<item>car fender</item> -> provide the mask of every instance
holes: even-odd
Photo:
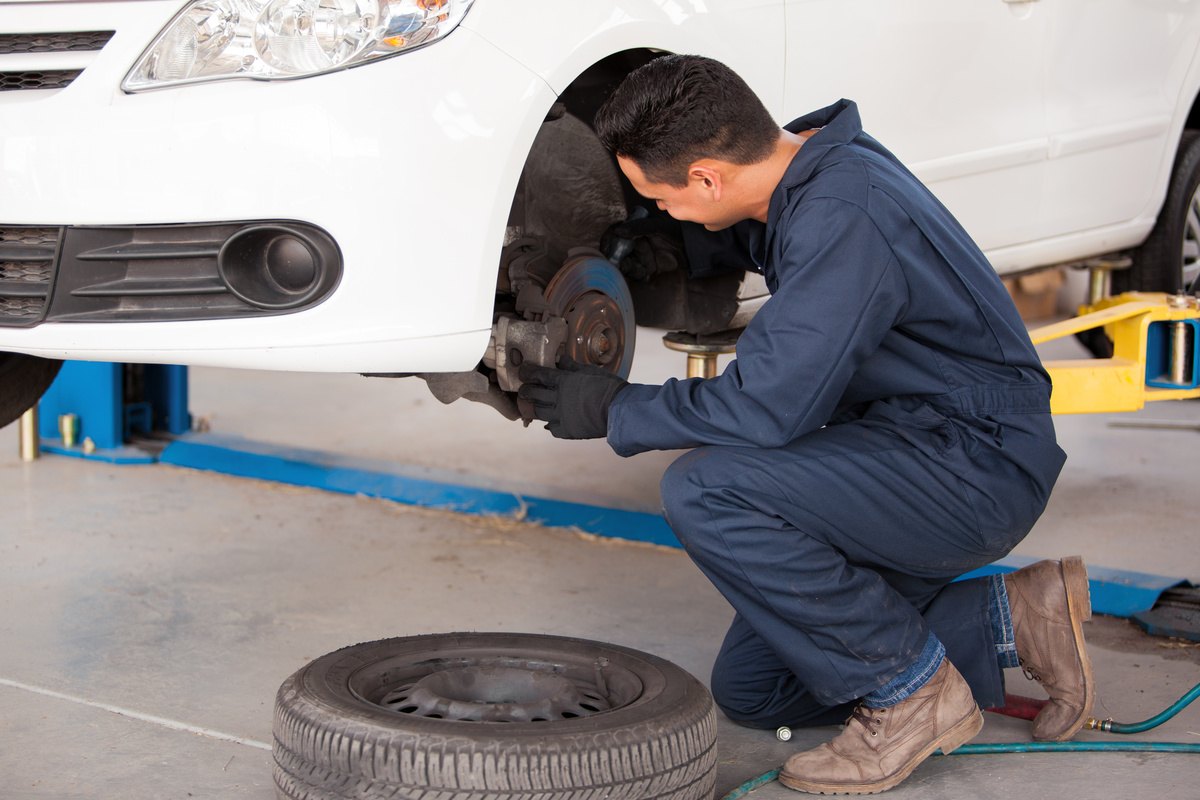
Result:
[[[779,0],[625,0],[599,3],[584,0],[557,0],[554,26],[531,24],[528,18],[514,13],[510,4],[478,1],[461,23],[529,68],[560,94],[585,70],[607,56],[630,49],[646,48],[679,53],[697,53],[721,60],[743,76],[772,110],[778,112],[782,97],[784,6]],[[746,42],[757,42],[761,46],[745,47]]]

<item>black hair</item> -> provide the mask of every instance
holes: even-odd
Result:
[[[687,184],[687,168],[698,159],[714,158],[740,165],[758,163],[770,156],[781,131],[763,104],[741,77],[719,61],[697,55],[668,55],[654,59],[628,75],[598,111],[593,124],[601,142],[613,153],[634,160],[650,180],[680,188]]]

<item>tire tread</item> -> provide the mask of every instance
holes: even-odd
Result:
[[[604,719],[596,716],[597,730],[548,731],[546,736],[506,737],[502,729],[453,722],[437,731],[414,730],[357,719],[305,690],[304,668],[284,682],[277,695],[274,726],[275,782],[279,798],[286,800],[366,800],[370,798],[421,800],[697,800],[712,796],[717,760],[715,707],[706,689],[680,669],[668,664],[679,680],[694,683],[664,712],[617,727],[603,728]]]

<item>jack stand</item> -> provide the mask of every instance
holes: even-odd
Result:
[[[36,404],[21,415],[19,425],[19,454],[20,460],[27,462],[35,460],[39,457],[38,412]]]
[[[1079,269],[1087,269],[1089,278],[1088,291],[1088,306],[1096,305],[1112,295],[1111,272],[1127,269],[1132,266],[1132,260],[1129,256],[1120,257],[1091,259],[1074,266]]]
[[[674,332],[666,334],[662,339],[666,348],[687,354],[687,378],[701,378],[705,379],[717,377],[717,360],[719,355],[735,353],[736,344],[740,331],[727,331],[709,335],[693,334],[685,332]]]
[[[192,420],[187,410],[187,368],[180,366],[145,365],[81,362],[67,362],[40,402],[42,450],[57,454],[124,464],[155,462],[156,454],[146,449],[127,446],[135,435],[148,436],[158,433],[176,435],[189,432]]]

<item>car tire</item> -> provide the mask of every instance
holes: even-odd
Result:
[[[0,428],[7,426],[35,404],[50,386],[63,364],[62,360],[48,359],[13,353],[0,353]]]
[[[714,704],[708,690],[690,674],[663,659],[627,648],[574,638],[508,633],[456,633],[397,638],[355,645],[318,658],[288,678],[277,693],[274,722],[275,782],[279,798],[314,800],[387,797],[414,800],[591,800],[595,798],[698,800],[712,796],[716,771],[716,730]]]
[[[1174,293],[1188,288],[1190,282],[1192,291],[1200,287],[1195,284],[1200,273],[1200,131],[1186,130],[1183,134],[1173,167],[1167,195],[1157,221],[1148,238],[1133,254],[1131,268],[1113,273],[1113,291],[1117,293],[1127,291],[1153,291]]]

